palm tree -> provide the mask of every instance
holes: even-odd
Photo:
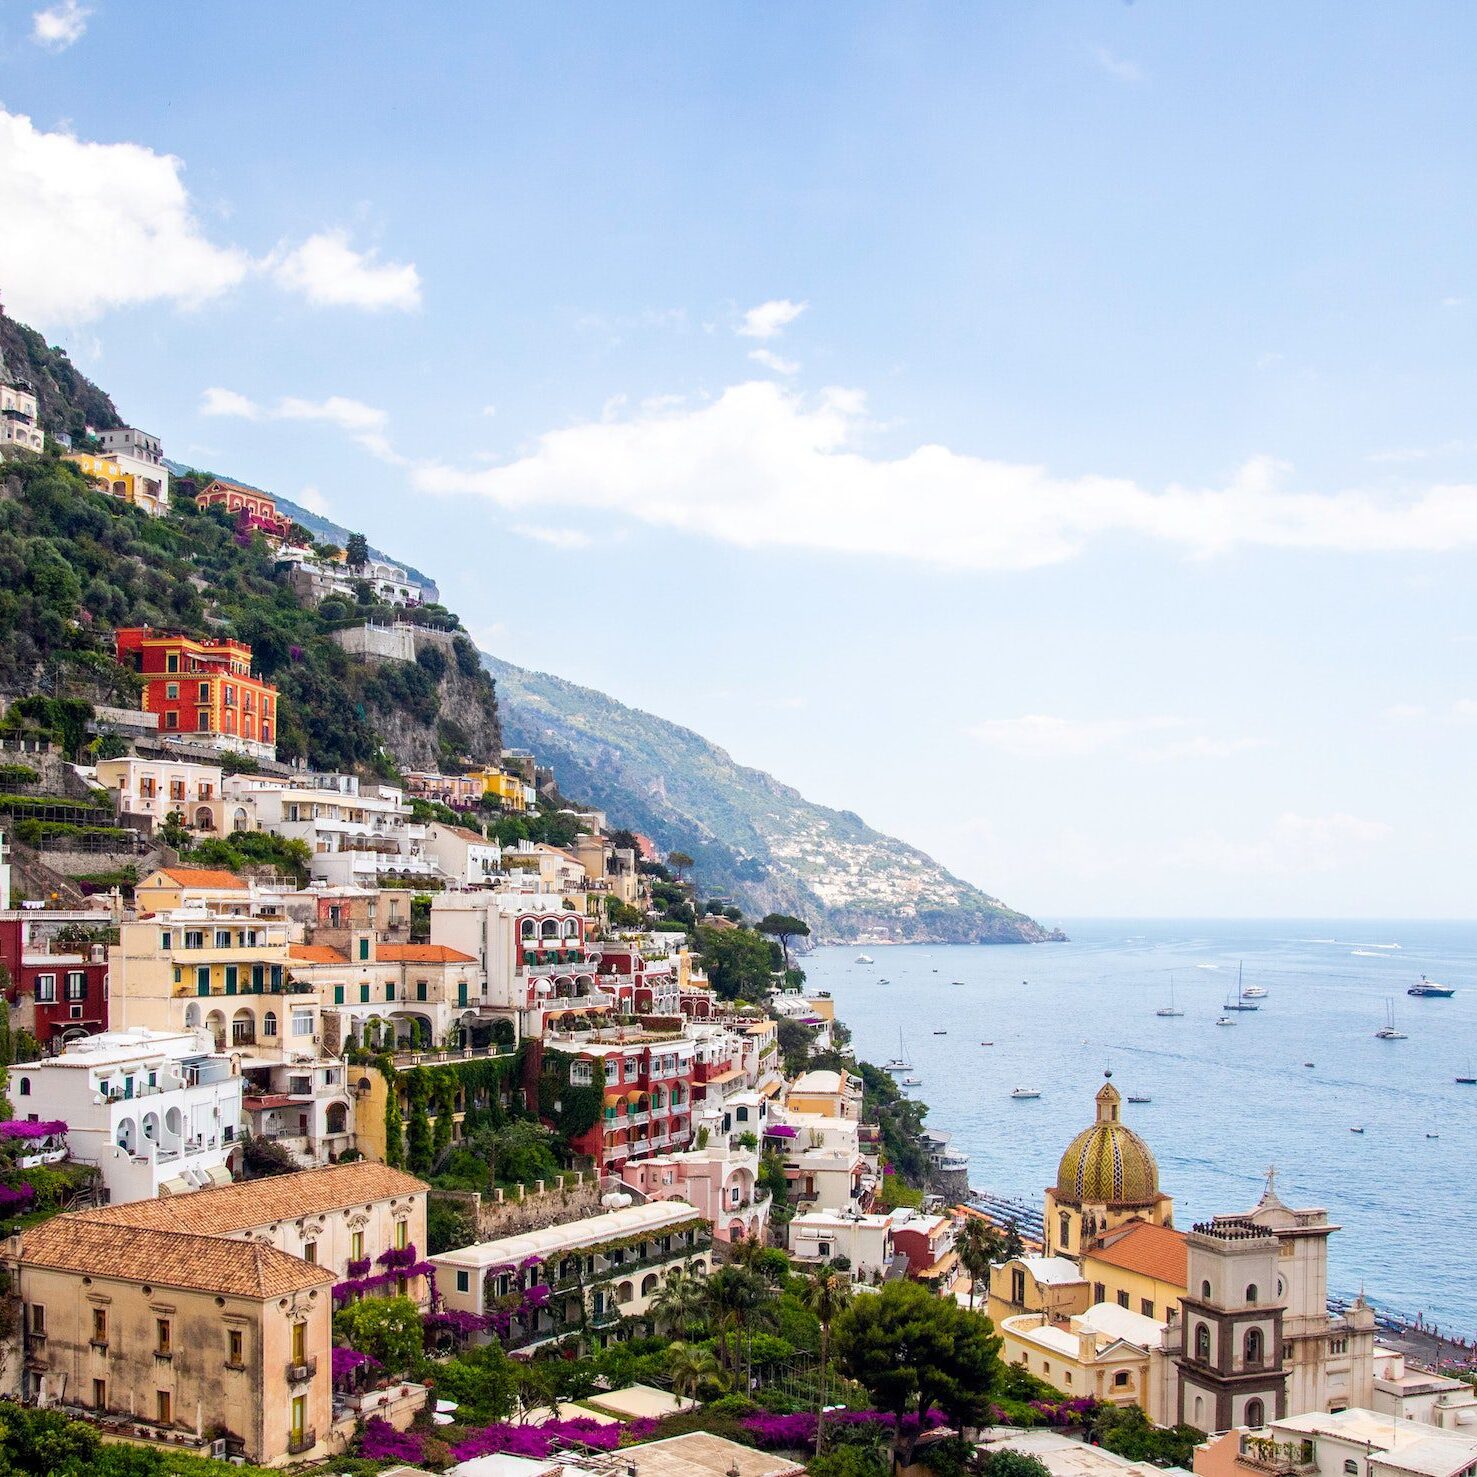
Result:
[[[696,1345],[676,1340],[667,1349],[667,1366],[673,1382],[673,1390],[679,1399],[686,1397],[696,1399],[700,1387],[705,1381],[721,1385],[725,1382],[724,1372],[711,1351]]]
[[[971,1276],[969,1307],[973,1312],[976,1292],[981,1277],[988,1278],[991,1265],[1002,1259],[1006,1240],[993,1224],[978,1216],[968,1216],[956,1236],[956,1249],[960,1263]]]
[[[824,1451],[824,1421],[830,1333],[833,1320],[843,1310],[850,1298],[851,1284],[848,1275],[831,1266],[821,1266],[807,1279],[800,1294],[801,1302],[819,1320],[821,1337],[820,1350],[820,1375],[816,1435],[816,1453],[819,1457]]]
[[[747,1331],[753,1318],[773,1297],[775,1289],[758,1273],[742,1265],[727,1265],[714,1272],[706,1281],[706,1296],[720,1334],[719,1353],[726,1356],[728,1347],[727,1332],[734,1333],[733,1360],[736,1365],[738,1336]],[[746,1368],[746,1392],[749,1384]]]
[[[701,1276],[679,1269],[675,1270],[653,1299],[648,1310],[656,1327],[671,1335],[689,1337],[703,1326],[707,1299],[706,1280]]]

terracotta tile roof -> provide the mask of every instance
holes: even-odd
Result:
[[[306,963],[321,963],[334,964],[349,963],[347,956],[330,946],[306,944],[289,944],[288,949],[289,958],[299,960]]]
[[[382,962],[430,963],[477,963],[474,957],[444,945],[430,944],[384,944],[377,949],[377,959]]]
[[[176,866],[160,869],[162,873],[183,886],[189,887],[220,888],[239,890],[247,890],[248,884],[233,872],[222,869],[198,868]]]
[[[1187,1254],[1185,1233],[1139,1221],[1111,1236],[1109,1243],[1084,1254],[1084,1261],[1090,1259],[1182,1288],[1187,1286]]]
[[[439,829],[467,842],[485,846],[498,844],[494,841],[490,841],[483,833],[474,831],[469,828],[438,821]]]
[[[267,1094],[244,1094],[242,1100],[243,1110],[250,1112],[292,1105],[296,1100],[290,1095],[283,1093],[269,1093]]]
[[[88,1275],[120,1278],[128,1281],[265,1299],[308,1288],[333,1285],[334,1277],[329,1270],[259,1243],[152,1229],[137,1229],[121,1238],[115,1226],[90,1211],[60,1215],[24,1234],[21,1256],[25,1264]]]
[[[425,1192],[429,1187],[414,1176],[380,1163],[355,1162],[202,1190],[165,1200],[141,1201],[86,1212],[91,1220],[124,1226],[219,1236],[392,1197]]]

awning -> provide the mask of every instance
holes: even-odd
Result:
[[[937,1262],[922,1272],[920,1276],[925,1279],[931,1279],[945,1275],[958,1263],[958,1254],[956,1250],[949,1250]]]
[[[189,1193],[192,1187],[181,1177],[175,1177],[161,1183],[158,1188],[158,1197],[162,1197],[185,1194]]]
[[[767,1098],[775,1097],[782,1091],[785,1085],[782,1081],[774,1081],[760,1089],[760,1095]]]
[[[742,1068],[731,1068],[708,1079],[706,1085],[713,1086],[740,1079],[745,1075]]]
[[[207,1171],[208,1177],[212,1183],[218,1186],[225,1186],[234,1182],[231,1172],[226,1166],[215,1166]]]

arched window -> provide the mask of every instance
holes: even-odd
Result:
[[[1195,1336],[1195,1356],[1199,1361],[1209,1363],[1211,1355],[1211,1337],[1208,1325],[1201,1323],[1197,1325]]]
[[[1194,1423],[1196,1427],[1203,1429],[1204,1423],[1203,1417],[1204,1405],[1204,1400],[1202,1396],[1197,1395],[1194,1400]]]
[[[1344,1460],[1343,1467],[1343,1471],[1351,1477],[1357,1477],[1358,1471],[1358,1464],[1356,1459],[1351,1458]]]
[[[1070,1217],[1066,1212],[1062,1212],[1059,1217],[1059,1241],[1061,1250],[1068,1249],[1070,1242]]]
[[[520,930],[521,936],[525,939],[532,939],[536,934],[536,930],[537,926],[534,920],[530,918],[524,918],[520,925]]]
[[[1203,1300],[1210,1301],[1212,1294],[1212,1289],[1209,1280],[1202,1281],[1201,1292],[1201,1296]]]
[[[1259,1364],[1263,1361],[1264,1344],[1262,1332],[1259,1328],[1252,1328],[1247,1331],[1244,1342],[1245,1360],[1247,1364]]]
[[[269,1010],[264,1015],[262,1021],[262,1034],[266,1037],[275,1037],[278,1033],[278,1022],[275,1012]]]
[[[1246,1289],[1245,1294],[1245,1302],[1249,1305],[1253,1305],[1257,1303],[1258,1299],[1258,1289],[1256,1284],[1249,1284]]]
[[[1253,1428],[1261,1428],[1265,1423],[1264,1403],[1259,1399],[1252,1399],[1246,1403],[1244,1424]]]
[[[20,1080],[19,1093],[22,1097],[31,1095],[31,1083],[29,1077],[23,1077]]]

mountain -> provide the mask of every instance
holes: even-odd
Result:
[[[606,812],[612,825],[643,832],[664,848],[688,852],[703,896],[729,898],[751,915],[777,910],[807,918],[818,940],[974,943],[1033,942],[1062,937],[951,874],[921,851],[869,827],[854,813],[818,806],[766,773],[737,764],[726,752],[689,729],[626,706],[596,691],[483,654],[484,663],[496,680],[504,740],[531,750],[556,773],[561,789]]]

